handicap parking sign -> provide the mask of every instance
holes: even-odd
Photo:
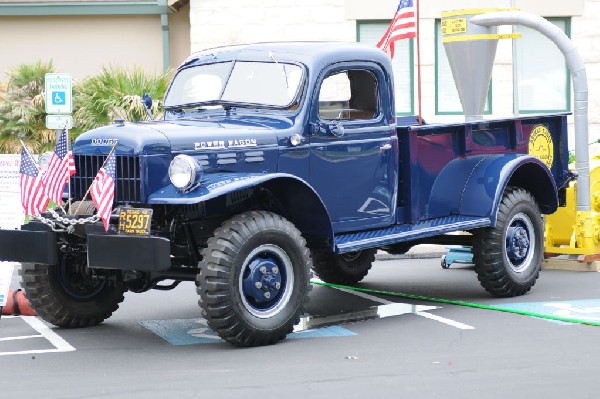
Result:
[[[47,114],[68,114],[72,113],[72,80],[70,74],[62,73],[49,73],[45,75],[45,108]]]

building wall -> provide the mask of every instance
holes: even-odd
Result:
[[[307,0],[303,1],[281,0],[266,0],[259,2],[249,2],[242,0],[190,0],[191,52],[215,46],[259,41],[310,40],[356,41],[356,24],[358,20],[391,20],[399,0]],[[429,122],[451,122],[463,120],[463,116],[435,115],[435,61],[434,22],[444,10],[472,8],[510,7],[513,3],[522,10],[546,17],[571,17],[571,36],[585,62],[589,81],[590,105],[590,140],[600,139],[600,96],[595,95],[600,89],[600,33],[600,0],[573,0],[568,2],[529,0],[490,0],[483,3],[479,0],[454,0],[450,2],[435,0],[420,0],[420,37],[422,96],[422,115]],[[493,113],[485,118],[505,117],[513,114],[512,66],[512,53],[510,40],[503,40],[499,42],[493,74]],[[500,32],[510,31],[509,27],[503,27]],[[573,147],[572,137],[568,146]]]
[[[98,72],[102,66],[111,64],[124,66],[141,65],[149,72],[162,72],[162,40],[159,16],[37,16],[35,17],[0,17],[0,37],[13,39],[0,41],[0,54],[5,54],[0,59],[0,71],[6,71],[19,64],[32,62],[39,59],[43,61],[52,60],[57,72],[71,73],[74,79],[81,79],[86,76]]]
[[[81,79],[100,70],[102,66],[115,65],[128,67],[141,65],[148,73],[161,73],[163,69],[163,42],[160,15],[91,15],[89,16],[0,16],[0,37],[6,39],[0,41],[0,80],[5,80],[3,75],[14,66],[39,60],[46,61],[52,60],[56,70],[60,72],[71,73],[74,79]],[[170,65],[175,69],[190,53],[190,37],[189,4],[175,13],[169,14],[170,41]]]
[[[192,51],[223,45],[276,40],[319,40],[354,41],[356,34],[355,21],[346,18],[345,14],[346,0],[263,0],[256,2],[241,0],[190,0],[191,44]]]
[[[190,7],[189,4],[184,6],[175,13],[169,14],[170,42],[170,64],[172,68],[176,68],[185,59],[190,55],[191,44],[190,25],[190,20],[189,13]],[[154,43],[157,47],[162,42]]]

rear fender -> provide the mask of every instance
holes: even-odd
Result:
[[[480,214],[490,217],[493,226],[495,226],[497,216],[497,212],[505,190],[508,185],[520,187],[532,193],[538,204],[542,213],[548,214],[555,212],[558,206],[558,194],[556,184],[550,171],[542,161],[535,157],[527,155],[511,155],[491,156],[476,166],[464,190],[465,194],[461,203],[460,213],[465,215]]]
[[[430,201],[430,209],[435,209],[437,213],[443,212],[465,216],[477,216],[490,218],[491,224],[495,226],[498,208],[504,192],[507,186],[516,186],[527,190],[532,193],[539,205],[541,212],[546,214],[553,213],[558,208],[558,192],[553,176],[545,164],[536,157],[520,154],[498,154],[494,155],[477,156],[464,160],[458,159],[450,163],[440,175],[433,186]],[[450,180],[453,184],[447,184]]]
[[[254,187],[263,187],[267,189],[274,195],[285,210],[285,217],[293,223],[302,233],[309,242],[309,245],[324,247],[333,250],[333,232],[330,217],[320,197],[308,183],[297,177],[289,174],[279,173],[271,174],[211,173],[203,177],[201,186],[187,193],[181,193],[172,185],[166,186],[149,195],[148,204],[189,205],[211,200],[241,190]]]

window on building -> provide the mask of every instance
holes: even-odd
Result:
[[[463,115],[463,111],[447,57],[442,41],[441,28],[441,20],[437,19],[435,23],[435,111],[437,115]],[[490,84],[486,103],[484,109],[484,114],[491,114],[492,110],[492,83],[490,79]]]
[[[554,43],[540,33],[527,27],[517,26],[516,30],[523,36],[516,40],[517,57],[516,61],[518,78],[519,102],[519,109],[521,113],[536,113],[570,111],[570,76],[564,56]],[[570,18],[548,18],[548,20],[558,27],[570,37]]]
[[[394,75],[395,101],[395,106],[396,114],[401,115],[410,115],[414,114],[414,78],[413,67],[414,63],[413,54],[413,39],[400,40],[395,42],[395,54],[392,63]],[[375,46],[383,36],[389,25],[390,21],[359,21],[357,24],[357,41]]]

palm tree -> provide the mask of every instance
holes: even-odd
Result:
[[[7,153],[17,153],[20,149],[22,140],[32,151],[39,153],[52,148],[56,132],[45,128],[45,109],[44,84],[45,74],[53,72],[54,68],[52,62],[44,63],[39,60],[31,64],[21,64],[8,72],[8,81],[5,91],[0,99],[0,152]]]
[[[123,119],[129,121],[140,121],[148,119],[147,115],[142,102],[142,94],[148,92],[155,100],[163,98],[169,81],[169,72],[153,75],[146,74],[141,67],[134,67],[130,69],[113,66],[103,67],[100,74],[86,78],[81,84],[75,87],[74,92],[75,111],[74,116],[76,125],[83,131],[91,129],[111,123],[115,119]],[[154,117],[159,117],[161,113],[159,106],[159,101],[154,101],[151,111]]]

